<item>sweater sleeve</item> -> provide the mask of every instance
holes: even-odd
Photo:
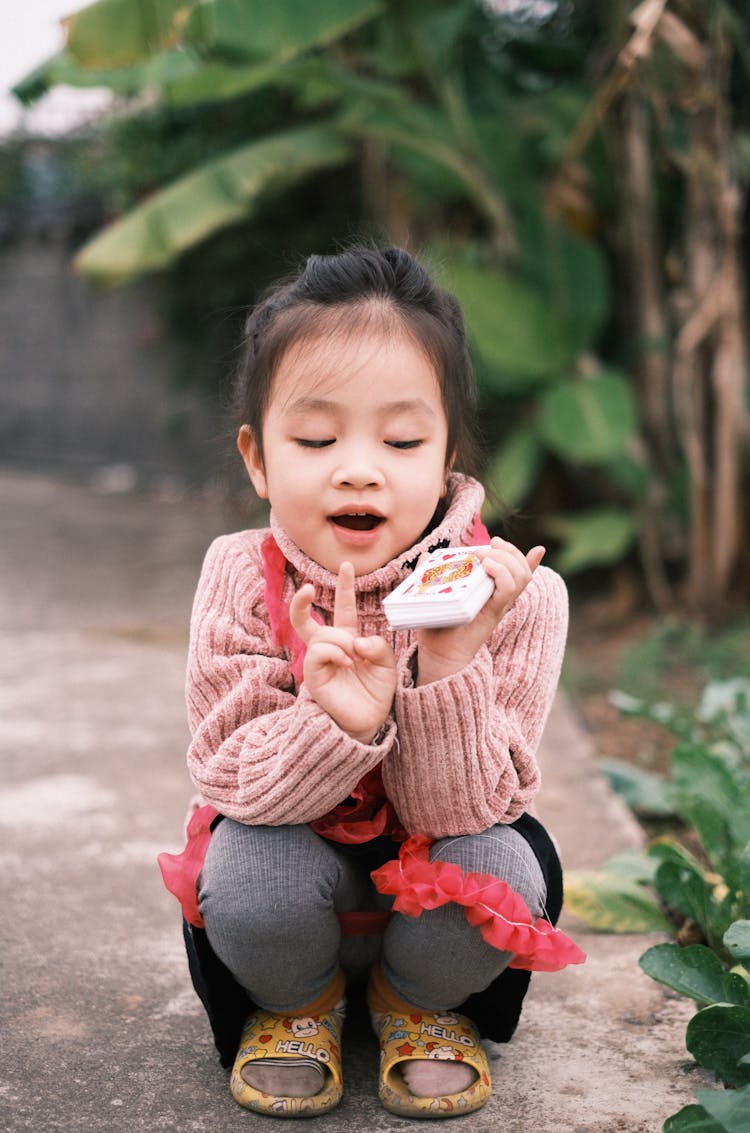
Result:
[[[452,676],[415,688],[411,676],[412,653],[404,658],[394,704],[399,743],[384,762],[384,784],[406,830],[435,838],[480,832],[497,823],[513,821],[528,808],[541,783],[535,755],[557,688],[567,630],[568,612],[567,595],[563,580],[549,568],[539,567],[532,581],[499,624],[488,644],[482,647],[470,663]]]
[[[201,796],[225,815],[244,823],[276,825],[304,823],[319,818],[347,797],[358,781],[390,751],[395,730],[393,723],[379,745],[365,745],[351,738],[301,689],[297,696],[289,663],[282,650],[272,643],[263,597],[263,578],[259,555],[238,544],[236,536],[222,536],[212,544],[205,561],[193,608],[186,691],[192,740],[188,753],[188,768]]]

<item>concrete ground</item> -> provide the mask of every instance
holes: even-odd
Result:
[[[243,524],[210,502],[109,495],[35,475],[0,471],[0,745],[3,772],[0,799],[0,854],[4,897],[0,933],[1,1028],[0,1129],[104,1133],[271,1130],[272,1119],[245,1112],[232,1101],[200,1006],[191,989],[182,950],[177,905],[161,886],[155,855],[180,848],[184,808],[191,789],[183,764],[186,741],[182,686],[189,609],[203,553],[213,535]],[[690,1101],[702,1079],[683,1047],[691,1004],[670,996],[640,972],[636,959],[656,937],[598,935],[568,921],[565,926],[589,954],[588,964],[553,975],[535,975],[517,1035],[494,1064],[494,1097],[483,1111],[460,1119],[461,1130],[512,1133],[647,1133],[660,1130],[665,1117]],[[557,837],[567,868],[596,866],[619,848],[639,844],[640,831],[597,773],[589,744],[564,698],[559,698],[545,734],[540,815]],[[361,1020],[353,1020],[345,1040],[346,1096],[338,1111],[315,1120],[315,1131],[408,1129],[414,1124],[386,1113],[377,1103],[375,1043]]]

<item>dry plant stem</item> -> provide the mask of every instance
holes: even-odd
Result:
[[[662,270],[663,252],[660,243],[654,198],[648,109],[640,95],[628,92],[622,101],[621,221],[622,225],[621,248],[629,270],[635,330],[638,342],[637,374],[650,442],[660,468],[669,469],[674,463],[674,441],[669,409],[670,365],[669,343],[670,333],[666,312]]]
[[[619,239],[622,257],[627,269],[632,317],[637,342],[636,375],[643,407],[648,444],[649,490],[639,515],[639,546],[645,581],[651,600],[658,609],[665,610],[672,606],[673,594],[666,575],[661,537],[660,508],[664,493],[663,480],[675,465],[676,457],[669,404],[670,376],[669,330],[662,277],[662,260],[653,190],[649,117],[646,105],[638,93],[628,92],[622,97],[620,144],[621,228]]]
[[[565,148],[561,164],[574,163],[580,159],[617,97],[631,83],[633,73],[639,62],[649,54],[654,33],[666,7],[667,0],[646,0],[631,12],[630,19],[636,29],[618,55],[609,78],[600,87],[582,115]]]
[[[729,137],[726,81],[728,44],[719,28],[710,45],[714,60],[709,72],[718,76],[714,87],[701,89],[699,97],[688,103],[687,121],[690,145],[683,167],[686,183],[686,253],[691,310],[677,334],[673,378],[677,418],[690,476],[691,540],[687,599],[696,614],[710,615],[718,611],[726,600],[740,553],[741,466],[740,459],[745,417],[743,394],[748,352],[744,316],[744,296],[739,261],[739,240],[742,194],[733,177]]]

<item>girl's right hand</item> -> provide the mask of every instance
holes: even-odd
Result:
[[[396,686],[396,663],[393,650],[385,639],[379,636],[359,637],[354,582],[354,568],[345,561],[339,569],[332,626],[321,625],[311,616],[315,588],[310,584],[303,586],[294,596],[290,605],[290,618],[293,627],[306,646],[303,674],[306,687],[313,698],[345,732],[360,742],[370,743],[384,723],[391,708]]]
[[[495,584],[495,590],[471,623],[452,628],[420,629],[417,633],[418,648],[416,685],[422,685],[452,675],[471,662],[477,652],[490,638],[495,628],[530,582],[545,553],[545,547],[536,546],[525,555],[514,545],[495,536],[489,545],[476,550],[485,570]]]

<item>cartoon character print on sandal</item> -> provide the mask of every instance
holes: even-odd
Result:
[[[263,1011],[255,1011],[246,1021],[232,1071],[230,1087],[235,1100],[241,1105],[257,1112],[289,1117],[312,1117],[334,1108],[341,1100],[343,1089],[341,1065],[341,1035],[344,1011],[335,1009],[325,1014],[305,1017],[286,1017]],[[311,1097],[290,1097],[267,1094],[249,1084],[241,1073],[249,1063],[258,1061],[277,1066],[285,1062],[310,1063],[321,1069],[322,1089]]]
[[[459,1116],[481,1108],[491,1095],[491,1083],[489,1066],[475,1026],[468,1018],[453,1012],[438,1014],[420,1010],[408,1013],[385,1013],[379,1019],[379,1036],[381,1051],[379,1094],[382,1105],[392,1113],[413,1118]],[[470,1086],[458,1093],[427,1097],[417,1097],[410,1092],[399,1070],[403,1063],[415,1059],[463,1061],[476,1071],[477,1076]]]

